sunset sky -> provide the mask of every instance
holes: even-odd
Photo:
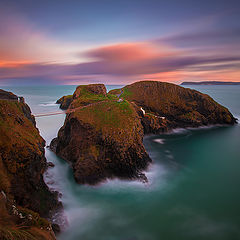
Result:
[[[47,0],[0,0],[0,85],[83,84],[89,83],[124,84],[140,80],[157,80],[178,83],[185,81],[240,81],[240,0],[155,0],[120,0]]]

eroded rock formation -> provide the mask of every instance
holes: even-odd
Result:
[[[50,217],[51,213],[61,206],[57,199],[57,193],[50,191],[43,179],[43,174],[47,166],[46,160],[44,154],[44,150],[45,142],[39,134],[39,132],[35,125],[35,120],[31,113],[30,109],[24,102],[24,98],[19,98],[12,93],[1,90],[0,93],[0,190],[1,194],[0,199],[1,210],[0,215],[0,239],[33,239],[34,236],[37,239],[55,239],[51,224],[42,217]],[[24,228],[16,227],[16,225],[23,226],[24,224]]]
[[[178,127],[196,127],[204,125],[217,124],[233,124],[237,121],[226,108],[217,103],[210,97],[194,90],[188,89],[172,84],[160,82],[146,81],[134,83],[121,89],[112,90],[107,95],[105,85],[99,84],[83,85],[78,87],[73,95],[71,104],[69,106],[70,111],[67,114],[64,126],[59,130],[58,137],[52,141],[51,148],[57,155],[66,160],[72,165],[74,172],[74,177],[78,183],[85,183],[94,184],[107,178],[117,177],[128,178],[140,178],[146,180],[142,172],[151,160],[146,152],[142,143],[143,135],[151,133],[156,134]]]

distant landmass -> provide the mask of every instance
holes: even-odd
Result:
[[[219,81],[203,81],[201,82],[182,82],[181,85],[240,85],[240,82],[225,82],[221,81],[223,82]]]

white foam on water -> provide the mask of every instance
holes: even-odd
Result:
[[[159,164],[154,164],[151,164],[147,170],[143,172],[146,176],[149,182],[145,183],[144,183],[139,180],[124,180],[116,178],[117,179],[107,179],[106,181],[99,185],[104,191],[111,191],[115,192],[116,191],[125,192],[129,192],[129,190],[133,192],[138,192],[155,191],[155,190],[159,191],[159,188],[163,188],[165,185],[166,181],[165,177],[168,172],[166,168]],[[161,186],[160,187],[159,182],[161,182]]]
[[[171,154],[167,154],[167,156],[166,154],[167,158],[172,159],[174,159],[174,156]]]
[[[168,135],[173,134],[184,134],[188,132],[189,132],[189,130],[185,128],[176,128],[166,133],[167,135],[170,134]]]
[[[38,104],[40,106],[47,107],[56,106],[56,103],[54,102],[48,102],[44,103]]]
[[[159,143],[160,144],[164,144],[165,142],[165,140],[163,139],[157,138],[159,139],[155,139],[152,141]]]

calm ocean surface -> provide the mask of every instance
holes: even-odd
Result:
[[[154,162],[146,173],[150,181],[148,185],[136,182],[113,180],[95,187],[77,185],[73,179],[71,170],[67,163],[57,157],[50,151],[46,149],[47,160],[53,162],[56,166],[45,174],[45,180],[52,189],[56,189],[62,193],[61,199],[64,205],[68,224],[66,231],[59,236],[59,240],[194,240],[236,240],[240,238],[240,124],[232,127],[218,127],[182,130],[178,129],[170,134],[145,137],[144,142],[146,148]],[[72,94],[76,86],[7,87],[1,88],[11,91],[18,95],[24,96],[34,114],[48,112],[59,111],[58,105],[54,104],[57,99],[63,95]],[[190,86],[193,88],[209,95],[228,108],[236,117],[240,118],[240,86]],[[63,125],[65,115],[59,115],[37,118],[37,126],[48,145],[57,134],[58,129]],[[108,85],[108,90],[118,87]]]

